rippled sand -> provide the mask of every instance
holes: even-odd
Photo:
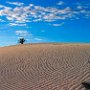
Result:
[[[55,44],[36,44],[28,45],[30,44],[25,45],[21,45],[6,47],[0,48],[0,90],[85,90],[81,83],[87,81],[85,82],[90,82],[90,44],[57,44],[53,43]]]

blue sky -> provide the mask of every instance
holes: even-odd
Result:
[[[75,42],[86,43],[90,43],[90,0],[0,0],[0,46],[4,46],[18,44],[18,39],[22,37],[23,37],[26,39],[26,43],[31,43],[50,42]]]

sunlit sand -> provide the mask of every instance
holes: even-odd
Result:
[[[0,90],[84,90],[86,89],[82,86],[82,82],[90,82],[90,44],[58,44],[53,43],[51,44],[30,44],[13,46],[5,47],[0,48]]]

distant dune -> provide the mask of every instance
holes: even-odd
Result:
[[[81,83],[84,82],[90,82],[90,44],[60,44],[54,43],[52,44],[35,44],[29,45],[31,44],[13,46],[5,47],[0,48],[0,90],[86,90],[82,85]]]

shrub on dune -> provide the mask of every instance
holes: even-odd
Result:
[[[25,41],[27,41],[23,38],[20,38],[19,41],[20,44],[24,44]]]

